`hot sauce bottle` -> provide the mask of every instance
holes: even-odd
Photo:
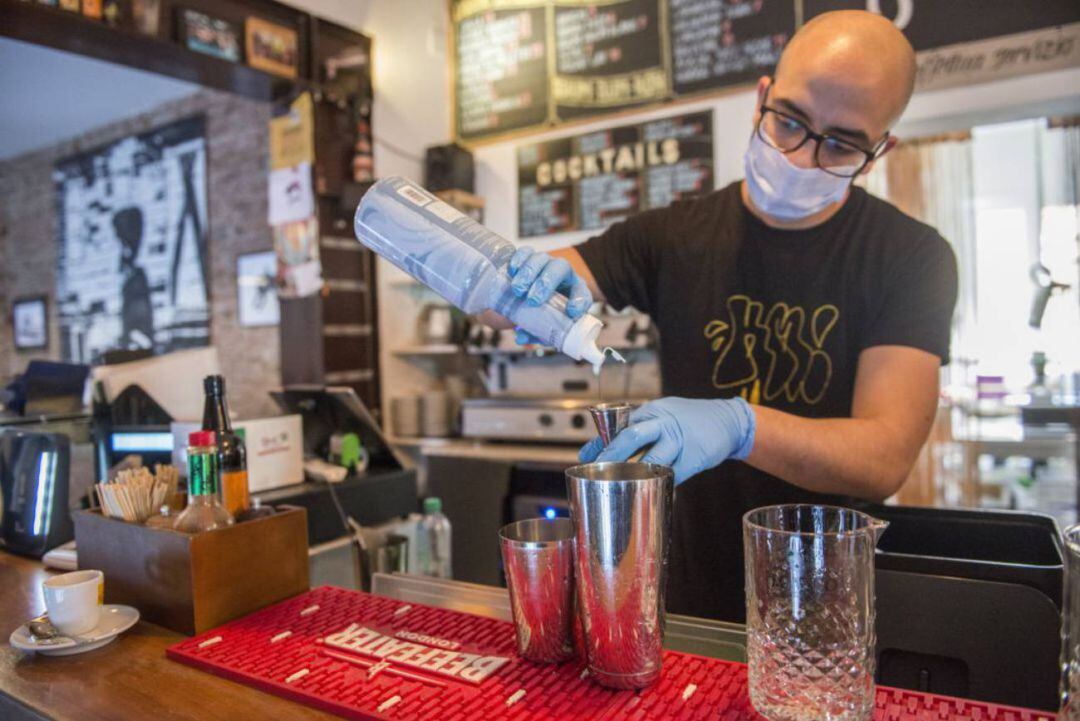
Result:
[[[199,533],[232,525],[234,521],[233,517],[220,503],[218,497],[218,455],[213,431],[197,431],[189,434],[189,445],[187,450],[188,492],[187,507],[174,521],[173,528],[186,533]]]

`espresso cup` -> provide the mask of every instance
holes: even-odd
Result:
[[[104,577],[102,572],[97,570],[83,570],[53,576],[44,582],[42,587],[47,613],[52,624],[64,635],[70,636],[89,632],[97,626],[100,619],[104,593]]]

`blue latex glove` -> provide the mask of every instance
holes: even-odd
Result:
[[[575,319],[581,316],[591,307],[593,300],[587,285],[573,270],[568,261],[522,246],[512,256],[508,265],[512,290],[517,297],[526,299],[529,305],[538,306],[548,301],[555,292],[560,291],[568,296],[567,313],[569,317]],[[523,345],[541,343],[537,338],[520,329],[516,330],[516,341]]]
[[[628,425],[605,449],[599,436],[583,446],[579,453],[581,462],[625,461],[646,446],[652,445],[641,461],[671,466],[675,474],[675,483],[679,484],[700,472],[730,459],[746,460],[753,446],[757,419],[748,403],[742,399],[693,399],[666,397],[643,405],[631,412]]]

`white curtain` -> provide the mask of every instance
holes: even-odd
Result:
[[[972,360],[965,352],[975,315],[975,236],[973,154],[970,136],[958,134],[901,143],[874,165],[872,171],[859,179],[869,192],[890,202],[906,213],[934,227],[952,245],[957,256],[959,277],[959,296],[953,323],[952,363],[945,372],[944,384],[963,379]],[[905,483],[893,499],[897,503],[920,506],[950,505],[945,487],[962,487],[963,471],[952,468],[963,464],[958,461],[958,446],[950,441],[952,433],[948,408],[938,412],[930,437]]]
[[[934,227],[953,247],[958,260],[959,282],[959,296],[953,322],[953,369],[960,370],[972,361],[968,348],[976,310],[975,215],[972,144],[969,134],[963,133],[902,142],[875,164],[870,173],[860,179],[868,191],[892,203],[905,212]]]
[[[1051,120],[1043,132],[1040,144],[1040,185],[1039,262],[1049,270],[1055,282],[1070,285],[1069,289],[1056,291],[1047,307],[1043,325],[1047,354],[1060,364],[1064,372],[1080,370],[1080,291],[1080,161],[1080,117],[1066,120]]]

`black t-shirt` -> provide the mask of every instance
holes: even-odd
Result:
[[[744,206],[738,182],[706,196],[640,214],[577,246],[608,302],[617,309],[630,305],[651,316],[660,333],[659,354],[663,395],[696,398],[743,397],[749,401],[806,417],[850,417],[858,357],[865,348],[882,345],[903,345],[925,350],[948,362],[951,317],[957,293],[956,262],[951,247],[935,230],[856,187],[835,216],[807,230],[778,230],[765,225]],[[859,502],[805,491],[740,462],[728,461],[683,483],[676,494],[667,605],[672,612],[739,621],[745,619],[741,518],[751,508],[780,503],[828,503],[851,506]]]

